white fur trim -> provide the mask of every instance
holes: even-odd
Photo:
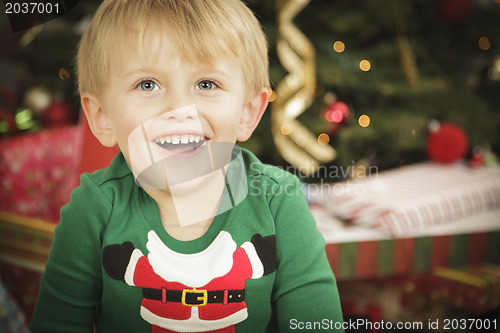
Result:
[[[134,275],[136,266],[138,261],[143,255],[143,254],[139,249],[135,249],[132,253],[124,275],[124,279],[127,284],[131,286],[135,286],[134,283]]]
[[[217,277],[223,276],[230,271],[233,265],[233,254],[237,247],[235,242],[227,231],[221,231],[214,241],[204,250],[198,253],[190,254],[184,254],[173,251],[165,245],[154,231],[148,232],[148,240],[147,247],[149,251],[148,259],[155,272],[167,281],[175,282],[179,282],[194,288],[198,288],[203,286]]]
[[[245,250],[249,259],[251,263],[252,271],[252,279],[257,279],[263,276],[264,270],[263,264],[258,255],[253,244],[250,242],[244,242],[241,247]]]
[[[221,329],[236,324],[243,321],[249,316],[246,308],[240,310],[235,313],[223,318],[216,320],[203,320],[199,318],[198,307],[192,307],[190,319],[184,320],[179,320],[161,317],[153,313],[146,308],[141,306],[140,314],[142,318],[151,324],[167,329],[178,332],[201,332]]]

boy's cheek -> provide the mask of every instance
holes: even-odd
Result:
[[[128,161],[130,165],[132,171],[134,175],[138,175],[144,171],[147,167],[151,166],[151,159],[149,155],[148,143],[145,139],[143,132],[143,127],[142,125],[135,128],[130,134],[128,138],[128,142],[126,152],[128,156]]]

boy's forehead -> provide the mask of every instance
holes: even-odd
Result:
[[[137,31],[132,31],[124,32],[121,39],[113,41],[110,63],[110,68],[123,67],[132,63],[152,66],[160,64],[166,60],[176,59],[189,63],[194,67],[204,68],[208,67],[216,69],[220,63],[237,60],[239,59],[226,47],[218,43],[206,43],[206,45],[195,45],[196,41],[191,41],[192,47],[190,50],[186,50],[186,45],[180,45],[178,41],[168,27],[159,27],[155,25],[148,29],[142,34]]]
[[[154,53],[161,51],[162,53],[169,52],[173,52],[184,57],[190,58],[194,61],[199,61],[205,59],[209,59],[221,55],[232,55],[236,56],[236,50],[233,44],[223,36],[219,35],[215,35],[207,29],[207,31],[196,34],[194,37],[178,27],[173,27],[163,22],[149,22],[144,29],[135,29],[126,33],[126,39],[128,44],[135,47],[136,50]]]

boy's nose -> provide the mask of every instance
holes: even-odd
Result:
[[[198,119],[198,113],[194,104],[192,104],[169,111],[163,114],[163,118],[164,118],[170,121],[175,121],[180,122],[188,120],[194,120]]]

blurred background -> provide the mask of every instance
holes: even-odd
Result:
[[[255,153],[263,162],[279,166],[297,174],[303,182],[312,211],[327,242],[327,254],[338,280],[346,320],[364,318],[374,322],[385,320],[405,322],[471,318],[490,324],[490,329],[453,329],[466,332],[485,331],[494,332],[493,321],[500,326],[500,180],[499,176],[500,132],[500,0],[276,0],[247,0],[262,24],[270,44],[270,78],[275,97],[252,138],[241,145]],[[38,291],[38,281],[48,254],[60,207],[66,203],[82,172],[106,166],[117,150],[101,150],[92,138],[80,113],[79,98],[76,93],[74,59],[78,42],[100,0],[64,1],[64,14],[56,18],[48,16],[26,16],[20,21],[6,15],[4,6],[0,14],[0,285],[0,332],[26,332]],[[411,194],[412,200],[426,199],[435,190],[447,189],[439,197],[416,208],[418,214],[453,205],[450,214],[430,215],[409,233],[391,234],[359,228],[354,217],[385,189],[383,208],[396,207],[396,200],[422,183],[438,187]],[[310,185],[370,179],[372,169],[381,180],[370,197],[362,199],[354,214],[330,193],[313,196]],[[297,27],[287,35],[278,23],[287,19]],[[406,170],[389,180],[382,171]],[[439,229],[428,228],[435,222],[451,222]],[[290,47],[278,51],[278,45],[283,41]],[[310,170],[304,167],[310,161],[318,164]],[[297,65],[292,81],[290,63]],[[382,330],[367,327],[364,331],[377,332]],[[381,216],[375,214],[367,217],[374,221]],[[369,191],[371,182],[362,187]],[[30,21],[44,23],[30,26]]]
[[[325,134],[319,140],[333,147],[338,153],[334,163],[346,165],[366,158],[383,169],[427,158],[425,143],[432,120],[454,123],[464,130],[469,142],[468,155],[477,147],[498,153],[500,148],[500,51],[499,2],[494,0],[420,0],[416,1],[334,0],[312,0],[297,15],[293,21],[315,48],[317,82],[313,103],[297,118],[315,135]],[[75,92],[73,63],[77,42],[99,1],[79,1],[61,17],[28,30],[12,33],[7,16],[1,14],[0,107],[0,135],[5,137],[79,121],[79,102]],[[270,74],[274,89],[287,73],[276,53],[276,4],[272,1],[251,0],[249,4],[261,21],[269,38],[271,63]],[[244,146],[249,148],[266,162],[279,165],[287,164],[274,147],[271,131],[271,112],[267,112],[255,135]]]

